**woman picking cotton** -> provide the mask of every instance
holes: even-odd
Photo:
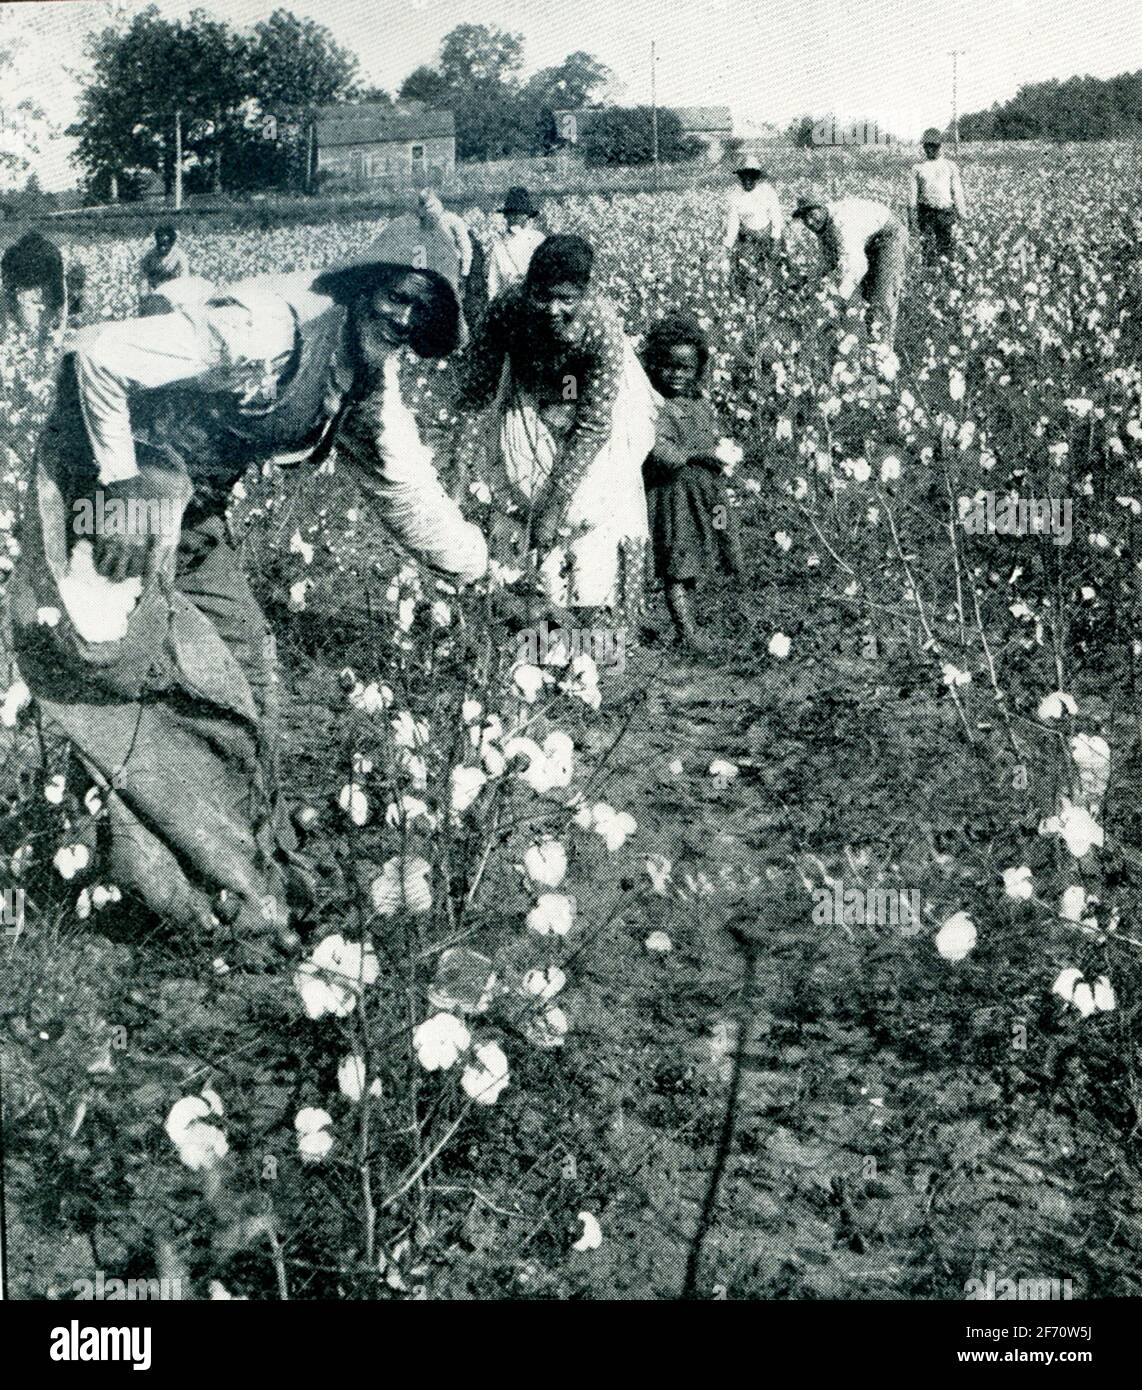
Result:
[[[505,563],[534,564],[542,593],[552,604],[581,611],[603,608],[633,616],[641,601],[643,560],[648,534],[641,466],[654,441],[655,401],[648,380],[626,336],[614,305],[591,289],[593,250],[581,237],[556,234],[537,247],[523,282],[504,291],[493,303],[461,366],[461,405],[473,410],[492,405],[488,445],[488,479],[499,520],[494,537]]]

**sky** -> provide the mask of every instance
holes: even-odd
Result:
[[[341,44],[357,54],[364,79],[392,91],[413,67],[433,60],[442,37],[460,22],[487,23],[523,34],[527,72],[556,63],[577,48],[593,53],[615,72],[617,97],[629,103],[650,101],[651,41],[656,45],[657,98],[662,105],[727,105],[740,129],[761,121],[785,125],[794,115],[833,113],[843,120],[870,119],[903,138],[951,120],[953,49],[959,49],[959,110],[976,110],[1006,99],[1025,83],[1082,74],[1104,77],[1142,68],[1142,8],[1137,0],[688,0],[332,0],[156,0],[161,13],[174,18],[201,7],[239,27],[251,25],[280,5],[325,24]],[[106,24],[114,11],[144,8],[141,0],[0,0],[0,49],[15,44],[15,65],[5,76],[0,101],[6,108],[30,96],[60,125],[75,119],[85,34]],[[68,162],[70,140],[47,141],[33,162],[46,188],[74,185],[77,173]]]

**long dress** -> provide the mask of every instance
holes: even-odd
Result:
[[[692,581],[717,566],[730,575],[741,571],[738,536],[721,477],[721,466],[715,455],[721,433],[715,411],[706,399],[679,397],[661,401],[654,450],[645,461],[644,472],[656,576],[665,583]]]
[[[553,547],[540,566],[539,579],[548,599],[564,607],[606,607],[632,615],[639,603],[648,530],[642,463],[654,443],[655,395],[611,304],[598,296],[584,301],[577,317],[577,341],[572,345],[555,344],[541,333],[528,312],[522,287],[514,286],[493,302],[460,371],[462,399],[469,407],[493,406],[486,437],[488,480],[502,523],[498,533],[508,559],[523,564],[528,518],[554,496],[562,495],[570,539]]]

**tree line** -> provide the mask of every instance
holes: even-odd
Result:
[[[88,74],[81,90],[79,119],[71,128],[89,196],[97,201],[134,198],[158,183],[169,193],[179,166],[187,192],[242,192],[311,188],[315,113],[320,107],[348,102],[424,105],[453,111],[459,160],[488,160],[550,153],[569,143],[555,113],[591,106],[612,82],[611,71],[590,53],[579,51],[525,79],[523,36],[493,26],[461,23],[443,38],[435,62],[415,68],[392,94],[358,79],[358,60],[322,25],[280,9],[244,32],[198,9],[185,20],[165,18],[154,5],[93,34],[87,44]],[[588,162],[602,164],[641,163],[652,159],[652,121],[649,107],[609,108],[584,125],[578,145]],[[664,162],[692,157],[698,150],[672,111],[658,113],[658,155]]]
[[[1034,140],[1068,142],[1142,137],[1142,72],[1132,72],[1103,80],[1087,76],[1024,85],[1011,100],[985,110],[962,115],[959,123],[962,140]]]

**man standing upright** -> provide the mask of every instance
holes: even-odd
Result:
[[[740,186],[730,190],[723,245],[731,260],[734,287],[739,293],[748,288],[750,281],[769,266],[781,246],[784,228],[784,216],[776,190],[763,169],[755,160],[746,158],[736,171]]]
[[[838,273],[837,291],[842,298],[850,299],[858,288],[867,304],[870,331],[890,346],[894,339],[897,315],[905,276],[908,240],[907,227],[887,206],[866,198],[847,197],[826,203],[813,198],[800,198],[793,215],[818,236],[827,271]]]
[[[929,128],[922,136],[925,159],[913,166],[911,184],[910,219],[919,232],[924,263],[928,265],[934,264],[942,257],[951,257],[954,249],[954,229],[956,222],[966,216],[966,206],[960,172],[956,163],[941,154],[942,136],[936,128]]]
[[[491,301],[507,287],[523,280],[529,267],[532,255],[545,238],[545,234],[534,224],[539,212],[526,188],[518,186],[509,189],[499,210],[506,223],[506,233],[493,238],[488,246],[487,263],[488,296]]]

